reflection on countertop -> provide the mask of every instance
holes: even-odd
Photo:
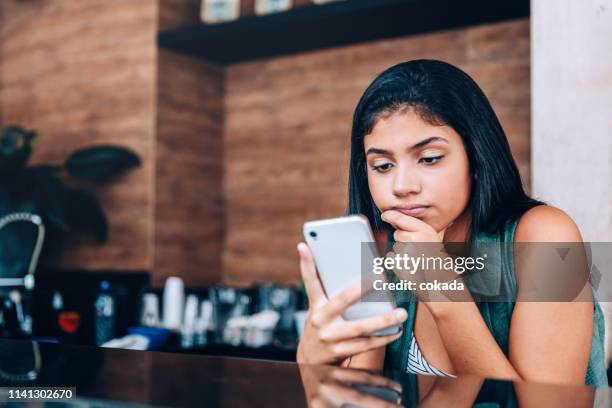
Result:
[[[259,406],[398,406],[415,406],[419,400],[416,389],[417,376],[391,372],[378,375],[364,371],[324,366],[311,366],[285,362],[159,352],[122,350],[86,346],[40,343],[21,340],[0,340],[0,386],[54,386],[75,387],[80,406],[96,406],[101,402],[118,404],[131,403],[148,406],[222,406],[226,407]],[[558,386],[508,382],[460,376],[456,379],[438,378],[432,390],[421,398],[421,406],[486,406],[479,404],[493,403],[497,406],[514,406],[545,403],[551,406],[599,406],[610,402],[610,388],[595,389],[584,386]],[[6,393],[0,393],[0,402],[9,402]]]

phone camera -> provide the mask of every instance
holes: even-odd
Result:
[[[314,231],[310,231],[309,235],[313,238],[317,239],[315,238],[317,238],[317,233]]]

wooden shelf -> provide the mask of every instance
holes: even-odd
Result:
[[[248,16],[232,22],[216,24],[203,24],[164,31],[158,34],[158,44],[161,48],[198,57],[216,63],[229,64],[382,39],[528,17],[530,9],[528,0],[345,0],[318,6],[304,6],[285,12],[262,16]]]

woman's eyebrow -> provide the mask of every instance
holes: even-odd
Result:
[[[409,150],[415,150],[435,141],[442,141],[448,144],[449,142],[445,138],[437,136],[433,136],[425,139],[417,143],[408,149]]]
[[[448,144],[450,142],[444,138],[438,136],[434,136],[425,139],[417,143],[409,148],[408,151],[415,150],[435,141],[442,141]],[[392,153],[384,149],[376,148],[371,148],[366,151],[366,156],[370,154],[390,154]]]

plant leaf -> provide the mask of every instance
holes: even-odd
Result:
[[[16,191],[19,191],[29,196],[36,196],[38,191],[47,187],[47,184],[51,183],[55,185],[61,184],[57,176],[61,168],[60,166],[44,165],[27,166],[10,181]]]
[[[108,227],[106,217],[96,197],[89,193],[71,188],[66,188],[65,192],[67,200],[67,215],[71,229],[79,229],[93,233],[96,239],[99,243],[103,243],[107,241],[108,237]]]
[[[68,232],[71,230],[69,214],[70,214],[69,204],[70,200],[67,190],[53,174],[44,178],[38,178],[32,179],[33,185],[32,198],[41,209],[46,220],[50,223],[54,225],[63,232]]]
[[[47,177],[54,176],[61,170],[61,166],[53,165],[39,164],[41,165],[31,165],[26,168],[25,171],[30,177],[42,177],[46,178]]]
[[[132,167],[140,165],[140,158],[132,151],[124,147],[107,145],[105,146],[96,146],[80,149],[72,153],[65,161],[65,166],[68,172],[75,177],[88,180],[99,181],[107,180],[120,173]]]
[[[4,129],[0,137],[0,175],[10,175],[19,172],[26,164],[32,152],[32,143],[36,137],[36,133],[17,126],[11,126]]]

